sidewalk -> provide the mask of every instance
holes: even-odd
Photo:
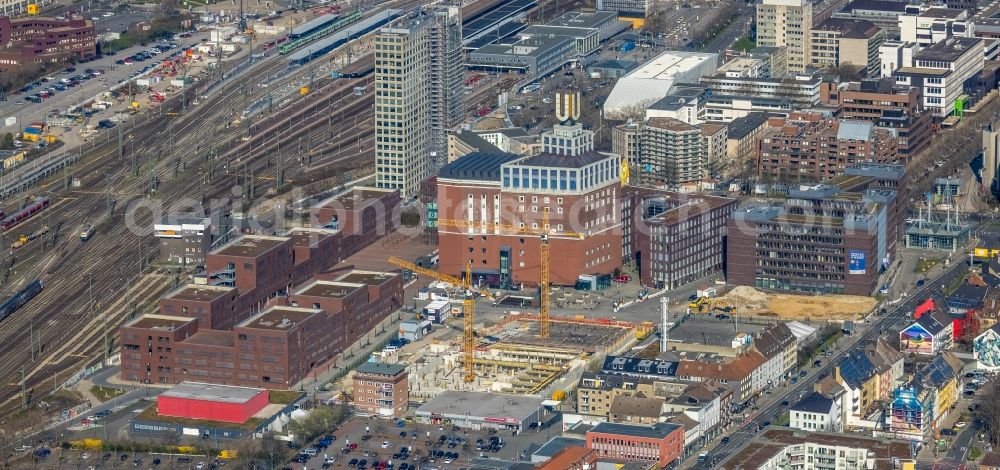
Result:
[[[104,403],[96,397],[90,390],[94,385],[89,379],[83,379],[78,382],[75,387],[75,390],[79,393],[90,403],[91,407]]]

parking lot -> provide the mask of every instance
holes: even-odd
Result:
[[[553,436],[560,434],[561,427],[558,415],[549,415],[550,421],[541,427],[515,435],[510,431],[468,430],[446,425],[421,424],[410,421],[395,422],[390,420],[356,417],[328,435],[335,438],[327,449],[316,449],[316,456],[290,463],[287,468],[295,469],[304,468],[360,468],[363,460],[365,468],[389,468],[390,462],[394,470],[416,468],[416,463],[421,462],[420,469],[469,467],[471,461],[478,458],[492,458],[508,460],[529,460],[530,456],[523,453],[531,443],[542,444]],[[497,445],[491,449],[491,438]]]
[[[20,469],[57,468],[104,469],[123,469],[128,468],[182,470],[197,470],[216,469],[226,466],[226,461],[203,456],[155,454],[132,452],[127,451],[122,452],[86,451],[42,448],[33,450],[30,454],[26,452],[9,466],[4,468]]]

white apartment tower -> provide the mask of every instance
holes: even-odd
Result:
[[[460,10],[456,7],[444,7],[436,9],[418,11],[379,31],[375,39],[375,147],[376,187],[400,190],[403,198],[416,196],[420,182],[445,164],[447,159],[447,130],[460,123],[464,110],[462,89],[461,30]]]
[[[803,73],[809,64],[811,54],[810,45],[813,17],[813,8],[811,0],[764,0],[756,6],[757,40],[757,46],[785,47],[786,51],[788,73]]]

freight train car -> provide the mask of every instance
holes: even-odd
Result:
[[[16,310],[24,305],[38,294],[43,289],[43,284],[41,280],[35,280],[27,285],[26,287],[1,304],[0,305],[0,321],[13,314]]]

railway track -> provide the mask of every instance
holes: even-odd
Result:
[[[202,80],[190,90],[92,140],[68,176],[81,178],[81,188],[65,188],[63,178],[55,177],[38,185],[35,194],[48,194],[53,201],[48,210],[17,227],[11,235],[35,231],[42,223],[55,227],[52,242],[31,244],[14,253],[21,261],[0,294],[9,295],[25,282],[41,277],[46,289],[0,326],[0,387],[0,408],[18,405],[22,370],[25,388],[31,390],[52,383],[52,377],[66,376],[104,354],[105,324],[116,337],[116,328],[134,312],[155,300],[171,287],[169,272],[150,272],[150,264],[159,249],[149,232],[157,214],[133,210],[141,204],[182,201],[229,201],[233,205],[252,201],[235,196],[235,188],[250,175],[260,195],[276,184],[274,159],[280,134],[282,154],[302,145],[309,158],[283,158],[286,180],[298,183],[319,180],[338,171],[367,166],[374,147],[373,94],[353,95],[353,86],[370,83],[373,78],[322,80],[308,95],[295,98],[275,115],[259,117],[248,124],[232,122],[245,108],[267,94],[265,89],[255,85],[289,69],[282,56],[273,56],[241,73],[236,83]],[[74,235],[83,224],[99,222],[97,234],[85,243]],[[307,66],[287,72],[288,80],[301,79],[311,72]],[[410,8],[422,2],[405,0],[393,8]],[[125,152],[119,153],[117,133],[122,132]],[[488,89],[471,96],[469,102],[478,102]],[[287,125],[295,118],[304,124],[290,130]],[[227,64],[220,72],[230,73],[239,64]]]

